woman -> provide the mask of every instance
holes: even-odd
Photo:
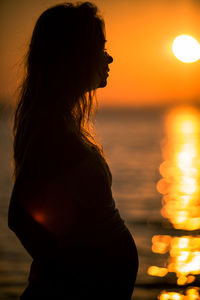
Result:
[[[10,203],[8,219],[9,228],[14,231],[24,247],[33,258],[29,278],[29,283],[20,299],[105,299],[131,299],[138,267],[137,251],[132,237],[116,209],[111,190],[111,174],[101,147],[96,143],[90,130],[89,121],[93,106],[94,92],[97,88],[106,86],[109,68],[109,64],[114,60],[105,50],[105,42],[104,23],[97,10],[96,5],[86,2],[75,4],[66,3],[49,8],[40,16],[35,26],[27,55],[26,75],[20,90],[19,100],[15,111],[14,130],[14,154],[15,170],[14,174],[15,182]]]

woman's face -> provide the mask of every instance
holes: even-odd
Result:
[[[109,68],[109,64],[113,62],[113,60],[112,56],[111,56],[105,51],[103,51],[102,58],[102,64],[100,66],[100,73],[99,71],[100,77],[100,82],[99,87],[105,87],[107,84],[107,79],[109,75],[108,73],[110,69]]]
[[[109,68],[109,64],[113,62],[113,58],[104,50],[103,50],[100,55],[99,61],[99,65],[96,69],[96,73],[94,77],[94,80],[93,89],[96,89],[101,87],[105,87],[107,84],[107,78],[109,75],[108,73],[110,69]]]

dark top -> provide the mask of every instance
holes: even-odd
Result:
[[[109,168],[103,159],[96,153],[89,152],[81,157],[76,165],[72,164],[67,169],[63,168],[64,172],[54,172],[45,177],[34,169],[34,164],[31,159],[26,158],[28,168],[24,167],[24,173],[19,175],[14,185],[9,208],[8,223],[9,228],[14,231],[24,247],[33,259],[29,277],[29,291],[33,298],[38,296],[59,299],[59,294],[64,299],[130,299],[133,289],[138,267],[138,259],[136,247],[132,237],[120,215],[112,196],[111,187],[111,176]],[[33,299],[29,297],[22,299]]]

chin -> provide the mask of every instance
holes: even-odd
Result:
[[[107,84],[107,80],[105,79],[104,81],[103,79],[99,85],[99,88],[102,88],[106,86]]]

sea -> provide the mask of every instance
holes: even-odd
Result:
[[[113,177],[112,190],[116,205],[120,212],[135,241],[138,250],[139,258],[139,269],[134,292],[133,293],[132,299],[137,300],[155,300],[163,290],[181,290],[176,284],[175,275],[164,277],[151,276],[146,272],[151,265],[162,266],[165,258],[158,254],[152,252],[152,237],[155,235],[172,233],[173,229],[167,225],[160,212],[162,205],[161,196],[157,190],[156,186],[161,176],[159,172],[159,167],[163,159],[161,149],[161,145],[165,136],[165,118],[169,108],[165,107],[109,108],[100,108],[96,115],[96,121],[95,121],[97,140],[102,144]],[[0,299],[5,300],[16,300],[25,288],[27,284],[28,275],[31,262],[31,258],[13,233],[9,229],[7,225],[7,218],[9,201],[12,189],[12,110],[1,107],[0,112]]]

